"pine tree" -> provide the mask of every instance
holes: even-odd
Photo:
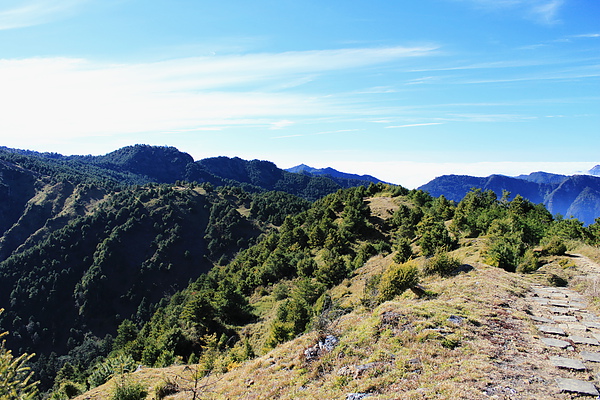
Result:
[[[10,350],[6,349],[6,340],[3,340],[0,345],[0,399],[3,400],[13,399],[26,400],[35,398],[38,392],[37,388],[38,382],[33,380],[33,372],[26,365],[29,360],[35,355],[33,354],[24,354],[15,358]],[[8,332],[0,333],[0,338],[6,336]],[[0,309],[1,314],[5,309]]]

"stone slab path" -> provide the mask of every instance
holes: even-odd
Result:
[[[553,260],[551,268],[532,275],[514,275],[514,293],[498,297],[489,307],[481,320],[482,332],[477,332],[477,337],[482,337],[482,357],[489,357],[491,367],[485,381],[477,382],[486,384],[480,399],[491,400],[549,400],[600,399],[600,326],[600,304],[595,300],[600,299],[600,264],[580,255],[570,254]],[[569,268],[564,270],[571,287],[551,287],[548,278],[551,271],[559,271],[557,267],[564,258]]]
[[[583,395],[598,396],[599,393],[594,384],[590,382],[587,382],[575,379],[565,378],[557,378],[556,382],[560,390],[564,392],[569,392],[578,393]]]
[[[588,309],[588,305],[585,298],[574,290],[567,288],[533,285],[531,293],[531,320],[538,332],[540,341],[549,362],[560,371],[560,377],[555,378],[556,386],[559,392],[572,394],[577,397],[600,396],[598,389],[600,385],[600,318]]]

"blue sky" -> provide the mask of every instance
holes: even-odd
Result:
[[[139,143],[174,146],[198,159],[220,155],[269,160],[284,168],[303,163],[316,167],[332,167],[352,173],[366,173],[412,188],[440,175],[454,173],[478,175],[527,173],[539,170],[574,174],[600,163],[600,2],[596,0],[423,0],[406,2],[390,0],[301,1],[97,0],[1,0],[0,9],[0,145],[67,154],[104,154],[123,146]]]

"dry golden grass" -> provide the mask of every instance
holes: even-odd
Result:
[[[310,333],[278,346],[268,353],[226,373],[212,375],[201,382],[207,386],[200,399],[344,399],[348,393],[371,393],[370,399],[478,399],[484,398],[511,399],[569,399],[571,395],[558,393],[552,380],[559,373],[547,361],[548,354],[539,344],[536,331],[528,316],[532,306],[526,296],[530,285],[541,277],[512,274],[479,263],[480,242],[454,252],[456,256],[476,268],[470,272],[444,279],[433,277],[422,282],[433,295],[427,298],[418,298],[409,292],[373,309],[361,305],[365,283],[372,276],[383,271],[391,261],[391,257],[376,257],[356,272],[355,277],[334,289],[334,297],[345,307],[353,306],[354,311],[340,317],[329,330],[341,340],[336,348],[311,362],[305,360],[303,351],[317,342],[317,333]],[[196,367],[177,366],[163,369],[145,369],[131,376],[142,383],[150,389],[148,399],[154,398],[154,388],[169,378],[184,382]],[[78,398],[82,399],[107,399],[115,382],[110,382]],[[192,399],[192,392],[182,391],[166,398],[177,399]]]
[[[393,214],[399,207],[398,202],[400,200],[389,197],[383,196],[379,196],[365,199],[371,211],[371,215],[384,219],[384,220],[390,218]]]
[[[393,255],[373,257],[346,280],[331,291],[332,298],[339,308],[352,311],[338,318],[326,331],[340,339],[334,351],[324,353],[314,360],[307,363],[303,351],[317,342],[319,333],[312,332],[280,345],[260,357],[246,362],[225,373],[216,373],[199,381],[203,388],[198,398],[219,400],[230,399],[345,399],[348,393],[369,393],[371,399],[572,399],[572,395],[558,392],[554,380],[561,373],[548,362],[549,350],[541,345],[537,330],[529,316],[538,307],[530,299],[529,287],[534,284],[547,285],[550,274],[561,274],[592,298],[600,293],[600,282],[584,278],[591,272],[600,273],[600,266],[583,257],[565,256],[546,259],[546,264],[538,273],[527,275],[509,273],[482,263],[486,239],[464,239],[452,255],[472,270],[448,278],[426,277],[422,283],[431,295],[420,299],[409,291],[391,301],[379,305],[368,301],[370,294],[365,292],[368,281],[383,273],[393,261]],[[148,389],[148,399],[155,399],[155,388],[167,381],[176,383],[182,389],[166,399],[192,400],[194,394],[188,390],[197,366],[175,366],[161,369],[144,369],[131,375],[132,379],[143,383]],[[246,326],[241,334],[249,338],[257,353],[261,355],[270,320],[278,304],[273,295],[257,295],[251,299],[264,319],[261,323]],[[77,400],[108,399],[115,382],[110,382],[81,396]],[[373,198],[370,207],[379,209],[383,217],[394,205],[379,198]],[[600,260],[600,250],[582,246],[576,251],[596,260]],[[581,373],[581,379],[590,379],[589,374]],[[425,259],[414,260],[419,265],[423,265]]]

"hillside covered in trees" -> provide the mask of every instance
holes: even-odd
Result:
[[[480,242],[483,247],[482,262],[510,272],[531,273],[548,261],[545,257],[564,254],[573,243],[600,245],[600,221],[586,227],[579,220],[554,217],[546,208],[519,195],[498,197],[492,190],[471,190],[459,201],[383,183],[343,188],[328,178],[283,173],[267,162],[219,158],[195,162],[175,149],[134,146],[100,157],[65,156],[9,150],[0,151],[1,184],[0,295],[0,328],[12,332],[6,343],[17,353],[37,353],[31,361],[42,391],[56,399],[69,398],[104,383],[113,375],[142,365],[153,368],[187,363],[201,366],[203,373],[227,371],[306,332],[322,329],[357,307],[373,308],[411,289],[426,297],[428,292],[417,285],[426,276],[447,277],[463,264],[453,252]],[[356,273],[370,261],[384,257],[388,261],[383,269],[362,282],[359,305],[344,302],[344,294],[352,287]]]
[[[278,168],[272,162],[257,160],[246,161],[239,158],[217,157],[203,159],[196,161],[188,154],[173,147],[141,145],[135,145],[122,148],[103,156],[65,156],[54,153],[43,153],[0,147],[0,160],[5,161],[10,165],[15,164],[44,175],[50,175],[60,179],[65,178],[75,182],[90,181],[104,185],[108,182],[112,184],[130,185],[152,183],[174,183],[178,181],[209,183],[214,186],[232,186],[241,187],[248,192],[281,191],[312,201],[341,188],[347,188],[369,183],[369,179],[350,178],[327,176],[312,176],[289,172]]]
[[[586,224],[592,224],[600,215],[600,177],[588,175],[576,175],[570,176],[538,172],[527,175],[521,175],[517,177],[511,177],[500,175],[492,175],[488,177],[480,177],[457,175],[447,175],[436,178],[418,188],[436,196],[443,195],[451,200],[460,201],[471,189],[476,188],[493,191],[500,198],[505,190],[513,195],[520,195],[535,204],[543,203],[553,215],[559,214],[569,218],[573,217],[582,221]]]

